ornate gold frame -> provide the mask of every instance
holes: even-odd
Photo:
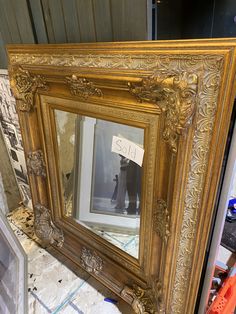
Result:
[[[36,219],[35,230],[39,237],[55,246],[60,254],[66,257],[68,262],[83,267],[95,277],[132,305],[135,313],[193,313],[194,309],[211,219],[230,118],[235,91],[235,40],[222,40],[138,42],[68,45],[42,45],[8,46],[10,81],[16,100],[26,155]],[[141,217],[141,239],[139,259],[135,259],[88,232],[63,215],[62,200],[56,155],[57,149],[54,141],[53,108],[59,108],[103,118],[108,117],[114,121],[127,123],[145,128],[146,151],[144,165],[145,177],[143,191],[145,208]]]

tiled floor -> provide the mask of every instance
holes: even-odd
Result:
[[[33,222],[33,217],[32,212],[22,207],[9,216],[8,218],[14,231],[28,256],[28,282],[29,314],[40,314],[55,313],[72,314],[76,313],[83,314],[129,314],[133,312],[127,304],[103,286],[102,286],[88,274],[81,269],[81,275],[77,276],[65,266],[58,261],[37,243],[29,237],[34,237],[32,228]],[[104,298],[110,298],[117,301],[117,304],[113,304],[104,300]]]

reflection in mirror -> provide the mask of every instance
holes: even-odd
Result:
[[[59,161],[64,199],[64,207],[65,215],[71,217],[97,234],[134,257],[138,258],[141,203],[141,188],[142,166],[144,139],[144,130],[140,128],[94,118],[58,110],[55,110],[56,129],[59,155]]]

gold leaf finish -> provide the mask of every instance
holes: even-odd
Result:
[[[185,129],[191,124],[192,119],[196,106],[196,100],[198,76],[192,73],[183,72],[179,74],[172,74],[171,71],[165,72],[157,73],[150,77],[144,78],[140,84],[134,84],[128,83],[130,93],[136,97],[139,102],[143,102],[144,101],[156,104],[162,110],[164,117],[164,123],[163,138],[170,146],[173,152],[177,153],[177,144],[178,136],[182,134]]]
[[[154,314],[158,313],[153,300],[152,290],[150,289],[146,289],[148,290],[143,289],[137,285],[133,285],[133,289],[127,286],[125,286],[121,293],[121,297],[125,297],[127,296],[132,298],[131,306],[136,314]]]
[[[176,272],[170,302],[170,314],[180,314],[185,313],[185,309],[186,301],[185,297],[188,290],[188,283],[191,273],[194,248],[194,244],[197,222],[197,217],[201,193],[204,185],[204,180],[206,175],[205,170],[207,166],[207,156],[212,133],[212,128],[214,124],[215,113],[217,106],[217,100],[223,62],[224,56],[220,53],[213,55],[202,54],[190,55],[158,55],[154,54],[128,55],[113,55],[91,54],[89,57],[82,54],[73,55],[67,54],[43,54],[15,54],[10,56],[11,63],[16,65],[21,64],[31,64],[53,66],[69,66],[94,68],[134,70],[158,71],[167,73],[171,69],[180,75],[184,72],[194,73],[202,78],[198,85],[198,90],[196,114],[196,127],[194,133],[193,155],[190,162],[191,168],[188,177],[188,188],[185,199],[185,211],[184,218],[181,229],[181,235],[177,247],[177,259]],[[203,78],[202,76],[203,70],[205,73]]]
[[[166,202],[163,200],[158,200],[156,209],[154,211],[154,217],[153,221],[154,225],[154,228],[158,235],[161,237],[165,244],[167,244],[168,239],[170,235],[170,215],[167,206]]]
[[[34,207],[35,217],[34,224],[35,234],[46,243],[55,244],[59,247],[63,247],[62,246],[64,242],[64,238],[62,230],[58,229],[52,222],[50,210],[44,206],[40,204],[36,204]]]
[[[215,125],[215,118],[220,92],[222,97],[227,96],[220,88],[222,77],[230,77],[223,69],[227,63],[225,54],[219,43],[216,50],[213,44],[209,44],[208,49],[196,49],[196,41],[190,45],[186,43],[180,45],[179,51],[174,50],[173,46],[167,51],[162,47],[154,52],[150,50],[146,53],[139,50],[134,53],[130,50],[122,54],[115,50],[106,54],[101,50],[86,54],[78,52],[68,53],[68,50],[63,50],[63,53],[50,53],[46,50],[42,53],[19,53],[15,51],[9,55],[10,63],[16,67],[20,65],[45,66],[53,70],[57,67],[75,67],[77,72],[81,68],[91,71],[95,68],[107,73],[111,69],[115,71],[134,73],[134,77],[146,76],[141,83],[129,84],[130,92],[136,95],[137,99],[154,104],[162,110],[163,121],[161,121],[163,138],[170,145],[172,152],[178,152],[178,140],[195,118],[192,130],[193,141],[188,147],[190,159],[186,177],[186,189],[183,193],[184,208],[179,208],[184,218],[178,222],[178,239],[176,243],[175,261],[169,268],[173,278],[169,287],[166,303],[168,314],[181,314],[190,313],[187,304],[193,307],[193,301],[189,301],[190,285],[196,277],[192,273],[192,266],[195,258],[197,235],[201,221],[201,204],[206,180],[208,176],[207,171],[209,160],[209,149],[212,138],[212,132]],[[155,313],[153,302],[147,296],[147,292],[141,288],[136,288],[125,287],[122,293],[133,299],[133,307],[136,313]],[[164,239],[169,237],[169,217],[167,212],[160,232],[160,224],[154,224]],[[151,200],[153,185],[152,176],[147,172],[147,202]],[[93,255],[84,250],[84,260],[92,260]],[[149,246],[145,245],[143,251],[143,257],[147,256]],[[150,136],[153,141],[157,133],[153,132]],[[132,119],[134,113],[130,111],[130,118],[127,114],[127,119]],[[92,262],[88,262],[91,270],[95,267]],[[159,204],[162,208],[162,212],[165,212],[165,204]],[[147,243],[146,239],[147,235],[143,234],[143,242]],[[149,150],[156,151],[155,143]],[[155,163],[155,158],[151,155],[151,162]],[[228,120],[224,112],[223,117],[225,122]],[[229,100],[222,104],[224,109]],[[227,51],[230,62],[233,60]],[[160,213],[156,213],[158,222]],[[184,51],[185,44],[189,50]],[[146,208],[152,208],[149,203]],[[52,230],[47,226],[45,230]],[[148,92],[149,87],[153,92]],[[117,262],[122,264],[122,259]],[[123,267],[128,268],[128,263]],[[212,143],[218,143],[215,139]],[[217,125],[221,126],[218,120]],[[163,278],[159,279],[164,282]],[[141,75],[139,71],[143,71]]]
[[[98,256],[96,252],[92,252],[88,249],[84,247],[83,246],[81,257],[81,264],[88,272],[92,273],[99,274],[100,272],[103,268],[103,263],[102,259]]]
[[[102,95],[102,91],[94,86],[94,84],[90,81],[84,78],[79,78],[75,75],[70,76],[72,77],[66,77],[66,81],[69,86],[71,94],[75,96],[78,96],[82,98],[86,99],[91,96],[96,96],[101,97]]]
[[[223,64],[222,60],[217,60],[213,63],[208,60],[204,60],[198,65],[200,69],[204,69],[204,74],[198,95],[198,105],[196,115],[196,125],[193,143],[192,156],[188,177],[186,194],[185,195],[185,206],[183,220],[181,229],[180,240],[178,247],[177,261],[174,286],[172,291],[171,310],[171,314],[180,314],[185,313],[186,307],[186,296],[188,289],[188,285],[192,268],[192,263],[195,241],[198,218],[202,192],[206,175],[206,171],[208,163],[209,145],[211,140],[217,105],[218,96],[218,92],[221,80],[221,74]],[[185,63],[181,64],[181,68],[185,68]],[[193,62],[192,67],[197,67]],[[191,70],[191,66],[189,66],[189,70]]]
[[[33,152],[28,153],[27,158],[27,165],[29,173],[38,176],[46,177],[46,171],[44,159],[42,150],[38,150]]]
[[[163,300],[164,293],[163,292],[163,285],[161,281],[159,280],[157,280],[153,282],[157,283],[156,284],[154,289],[155,293],[156,299],[158,302],[158,312],[159,314],[163,314],[167,313],[165,311],[165,306]]]
[[[18,103],[18,109],[21,111],[28,111],[28,112],[32,110],[34,105],[34,96],[38,89],[44,90],[48,89],[47,88],[46,82],[42,76],[38,75],[32,75],[29,71],[25,70],[21,67],[18,67],[18,69],[14,71],[14,72],[10,81],[12,89],[13,89],[15,97],[20,100],[22,100],[23,101]]]
[[[66,53],[61,54],[45,53],[14,53],[9,56],[9,60],[12,65],[30,65],[55,66],[60,66],[97,68],[114,69],[146,70],[153,71],[158,69],[158,71],[171,71],[174,69],[178,69],[178,62],[182,59],[185,64],[185,71],[189,68],[194,71],[199,68],[198,65],[204,60],[213,64],[221,59],[221,55],[216,55],[204,54],[204,56],[200,54],[192,55],[184,54],[186,55],[174,54],[143,54],[121,54],[117,53],[111,54],[105,54],[99,53],[86,55],[73,53],[73,55]],[[174,64],[174,68],[166,67],[167,64]]]

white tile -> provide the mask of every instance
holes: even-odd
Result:
[[[22,238],[21,241],[20,240],[22,246],[24,250],[28,256],[28,257],[33,256],[31,255],[39,249],[39,245],[37,243],[26,237],[24,238]]]
[[[104,298],[107,297],[118,300],[118,297],[114,295],[114,294],[104,287],[102,286],[99,287],[99,291],[92,286],[97,285],[97,282],[92,278],[90,278],[80,289],[77,294],[76,297],[71,300],[75,305],[85,313],[88,314],[119,314],[121,313],[117,307],[117,306],[111,303],[104,301]]]
[[[28,314],[46,314],[50,313],[50,308],[49,311],[34,297],[29,293],[28,296]]]
[[[35,292],[45,305],[54,310],[59,305],[72,293],[77,289],[83,280],[75,275],[63,265],[54,258],[48,253],[41,249],[42,250],[42,254],[30,261],[28,267],[29,276],[28,281],[29,288]],[[36,288],[38,290],[33,290]]]
[[[79,313],[75,310],[69,305],[66,306],[66,307],[55,313],[55,312],[52,314],[56,313],[55,314],[57,313],[64,314],[77,314]]]

